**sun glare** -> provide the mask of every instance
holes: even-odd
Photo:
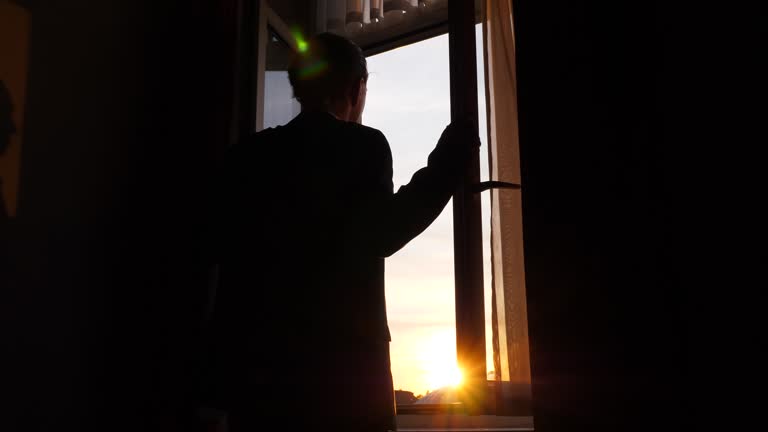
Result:
[[[420,360],[420,367],[423,372],[423,378],[429,390],[435,390],[445,387],[456,387],[461,385],[463,377],[462,373],[456,361],[455,340],[455,332],[451,329],[447,329],[442,331],[438,331],[433,334],[428,342],[421,347]]]
[[[436,364],[432,365],[432,369],[427,373],[427,381],[431,389],[437,389],[448,386],[453,387],[458,387],[462,382],[463,377],[461,371],[457,365],[447,362],[443,364]]]

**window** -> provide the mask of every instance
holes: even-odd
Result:
[[[478,181],[514,181],[489,172],[489,146],[486,121],[482,23],[475,26],[478,91],[475,96],[448,79],[452,65],[471,82],[476,78],[461,62],[462,53],[449,61],[449,13],[447,0],[421,1],[354,1],[319,0],[311,7],[303,2],[279,1],[280,17],[306,32],[334,31],[355,40],[369,56],[369,92],[363,123],[382,130],[389,140],[393,153],[395,187],[407,183],[414,171],[426,164],[427,157],[456,109],[462,113],[469,98],[477,96],[480,137],[482,141]],[[498,208],[501,199],[511,195],[495,190],[481,194],[470,211],[483,222],[462,233],[474,246],[470,261],[482,255],[482,284],[461,282],[465,286],[470,285],[469,301],[454,301],[458,279],[454,273],[455,249],[454,235],[456,229],[452,202],[427,231],[387,261],[387,295],[389,322],[393,337],[391,354],[395,388],[424,396],[428,390],[432,396],[422,398],[424,405],[446,405],[458,400],[450,392],[434,393],[457,379],[456,360],[456,335],[458,329],[464,342],[484,339],[482,360],[477,345],[471,348],[473,365],[484,363],[483,385],[489,399],[499,396],[510,383],[510,372],[511,357],[506,351],[516,349],[508,336],[510,316],[492,316],[492,311],[508,311],[505,297],[507,268],[499,265],[492,267],[491,240],[491,199]],[[287,102],[285,65],[279,65],[280,58],[295,45],[281,20],[263,2],[259,31],[267,43],[260,42],[262,79],[259,118],[263,127],[285,123],[295,115],[294,106]],[[532,417],[464,416],[456,415],[439,420],[444,427],[532,427]],[[434,420],[424,420],[420,415],[404,415],[403,428],[435,426]],[[456,308],[467,310],[470,302],[473,315],[472,324],[456,322]],[[474,4],[474,23],[482,22],[482,0]],[[486,314],[480,317],[476,305],[479,298]],[[462,17],[471,17],[473,9],[470,4]],[[527,356],[527,338],[524,349],[515,354]],[[487,412],[494,412],[499,406],[484,407]],[[492,347],[494,338],[503,346]],[[493,295],[493,283],[499,292]],[[517,296],[515,308],[521,307]],[[516,331],[524,327],[514,324]],[[475,192],[464,193],[465,198]]]
[[[452,202],[439,218],[421,235],[387,261],[386,280],[389,323],[393,339],[391,348],[392,368],[395,387],[398,397],[399,423],[403,429],[434,426],[436,421],[446,427],[504,427],[531,428],[532,418],[525,416],[490,416],[468,417],[455,404],[460,401],[451,385],[460,378],[456,358],[456,332],[454,287]],[[448,70],[448,35],[442,35],[367,58],[369,69],[368,101],[364,121],[366,125],[382,130],[389,140],[393,155],[395,189],[408,182],[415,171],[425,165],[428,154],[434,147],[443,129],[450,121],[449,75]],[[484,283],[486,350],[486,367],[490,382],[495,378],[492,341],[491,230],[490,222],[491,194],[485,193],[481,195],[484,262]],[[482,24],[476,26],[479,121],[481,145],[481,161],[488,161],[482,42]],[[481,180],[490,180],[488,163],[481,163]],[[418,73],[406,65],[419,64]],[[439,408],[435,405],[450,405]]]
[[[444,389],[460,379],[456,358],[454,283],[453,228],[452,205],[450,202],[439,217],[427,230],[386,261],[387,306],[390,329],[392,334],[391,357],[395,389],[411,392],[418,397]],[[368,58],[369,77],[367,102],[363,123],[382,131],[389,141],[392,152],[395,190],[409,182],[414,172],[426,165],[428,155],[433,149],[446,125],[450,122],[450,110],[447,36],[443,35]],[[415,69],[405,65],[419,65]]]
[[[264,75],[264,106],[262,124],[263,128],[267,128],[285,124],[295,117],[300,111],[300,104],[294,99],[287,71],[291,52],[291,48],[275,30],[270,27],[267,34],[265,70]]]

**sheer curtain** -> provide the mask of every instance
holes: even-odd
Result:
[[[530,401],[530,363],[523,258],[521,196],[521,190],[505,189],[492,189],[491,204],[492,310],[495,378],[503,390],[503,397],[518,401]],[[488,94],[489,163],[491,180],[520,184],[520,164],[518,140],[517,99],[515,64],[515,44],[513,28],[511,0],[485,0],[484,41]]]

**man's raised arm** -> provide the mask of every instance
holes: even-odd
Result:
[[[391,151],[385,137],[379,132],[375,145],[380,153],[374,175],[373,184],[359,208],[351,214],[346,226],[347,232],[346,239],[353,250],[364,250],[377,256],[386,257],[392,255],[425,230],[440,214],[463,178],[472,156],[479,149],[479,139],[472,124],[468,121],[452,122],[443,132],[435,148],[430,154],[427,167],[421,169],[414,174],[410,182],[393,194]]]

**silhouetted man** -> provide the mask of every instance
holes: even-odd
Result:
[[[339,36],[324,33],[309,41],[308,50],[295,56],[288,74],[302,112],[287,125],[258,132],[232,148],[226,159],[217,191],[216,232],[220,280],[214,308],[210,405],[228,411],[231,430],[257,430],[260,426],[276,424],[287,430],[382,431],[394,428],[395,403],[389,359],[389,333],[385,310],[384,261],[429,226],[445,207],[480,142],[469,122],[447,126],[424,168],[416,173],[409,184],[393,193],[391,151],[382,132],[359,124],[366,101],[367,61],[358,46]]]

